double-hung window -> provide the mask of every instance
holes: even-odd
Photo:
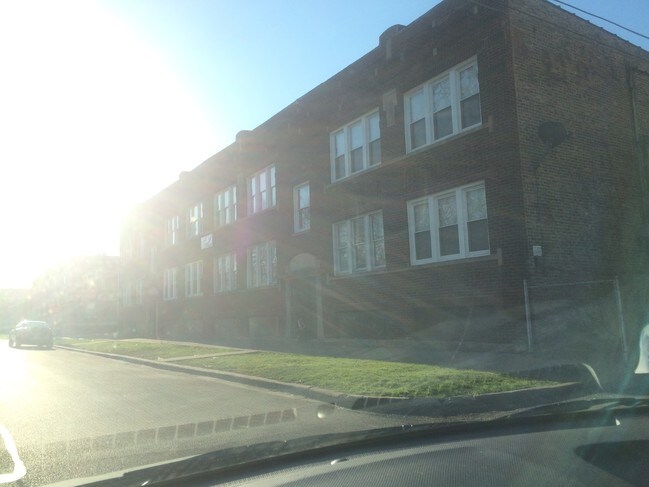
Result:
[[[203,209],[203,203],[199,202],[192,206],[188,210],[188,219],[187,234],[188,238],[192,238],[200,235],[202,231]]]
[[[333,227],[334,249],[334,268],[336,276],[374,270],[384,268],[386,263],[382,211],[377,211],[347,220],[335,223]]]
[[[236,185],[232,185],[226,189],[217,193],[215,196],[214,204],[215,210],[215,227],[219,227],[233,223],[237,220],[237,198]]]
[[[173,268],[165,269],[163,275],[163,300],[172,300],[177,298],[177,285],[178,267]]]
[[[489,255],[490,251],[489,244],[487,209],[484,183],[465,186],[408,202],[408,219],[411,261],[413,265],[439,261]]]
[[[310,228],[310,187],[308,182],[301,184],[294,187],[294,230],[296,233],[305,231]]]
[[[214,292],[217,293],[235,290],[237,285],[237,271],[236,252],[225,253],[214,258]]]
[[[375,111],[337,130],[331,134],[331,159],[332,183],[380,163],[381,159],[380,124],[379,112]]]
[[[202,275],[203,265],[202,261],[196,261],[185,265],[185,296],[190,297],[202,295]]]
[[[477,60],[472,59],[457,66],[437,77],[412,90],[404,96],[406,141],[407,151],[411,151],[458,133],[481,123],[481,110]]]
[[[166,220],[166,224],[165,241],[166,245],[175,245],[178,243],[179,231],[179,218],[177,215]]]
[[[277,283],[277,260],[276,245],[274,241],[271,241],[249,247],[247,254],[248,271],[247,278],[248,288],[255,288],[269,286],[273,285]]]
[[[248,214],[251,215],[276,206],[276,170],[275,165],[271,165],[254,174],[248,178]]]

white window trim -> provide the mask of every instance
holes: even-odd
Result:
[[[237,189],[236,184],[234,184],[216,193],[214,199],[214,214],[215,228],[218,228],[232,224],[237,221],[238,216],[237,213]],[[223,208],[219,208],[219,197],[224,201],[227,194],[230,202],[229,206],[224,206]],[[221,223],[221,214],[224,213],[224,223]],[[231,220],[228,222],[228,218]]]
[[[251,175],[247,179],[247,193],[248,197],[247,201],[248,205],[247,212],[249,216],[269,210],[277,205],[276,191],[277,183],[277,176],[275,164],[271,164]],[[264,209],[262,206],[261,188],[262,175],[265,181],[267,196],[267,205]],[[259,204],[257,209],[255,204],[256,198],[259,198]],[[253,193],[253,181],[255,190]],[[273,186],[273,179],[275,180]]]
[[[189,239],[197,237],[201,235],[203,225],[204,211],[202,202],[198,202],[190,206],[187,213],[188,217],[187,222],[187,238]],[[194,212],[196,214],[194,217]],[[195,218],[195,221],[192,220]]]
[[[467,131],[474,129],[482,124],[482,118],[476,123],[462,129],[461,124],[460,102],[459,85],[459,72],[474,64],[477,64],[477,57],[474,56],[420,85],[410,90],[404,94],[403,102],[404,106],[404,125],[406,141],[406,154],[440,142]],[[433,85],[447,76],[450,76],[451,102],[453,130],[452,133],[437,139],[434,138],[432,93]],[[411,148],[412,140],[410,130],[410,126],[411,110],[409,101],[412,96],[423,89],[424,97],[424,102],[426,137],[425,143],[415,148]]]
[[[185,296],[188,297],[202,296],[202,280],[203,262],[202,261],[195,261],[185,265]]]
[[[464,196],[468,191],[480,188],[485,188],[484,182],[480,182],[462,186],[413,200],[407,202],[409,244],[411,265],[421,265],[436,262],[442,262],[490,255],[490,246],[488,249],[470,252],[469,247],[467,223],[468,223],[466,200]],[[460,253],[441,257],[439,249],[439,221],[437,200],[451,195],[455,195],[457,207]],[[431,235],[431,250],[432,258],[416,260],[415,241],[415,223],[414,206],[424,201],[428,202],[429,231]],[[487,222],[489,221],[488,210],[487,206]]]
[[[343,180],[349,177],[363,172],[380,165],[382,158],[376,163],[370,165],[370,156],[369,151],[370,143],[374,140],[378,140],[381,144],[380,123],[380,111],[376,109],[335,130],[330,135],[330,153],[331,179],[332,183]],[[355,172],[351,171],[351,128],[359,123],[362,125],[363,137],[363,143],[362,147],[363,153],[363,168]],[[336,179],[336,149],[335,136],[343,131],[345,143],[345,175]],[[378,139],[370,140],[370,129],[369,120],[374,116],[378,116],[379,120],[379,135]]]
[[[302,233],[307,231],[311,229],[310,220],[311,198],[311,192],[310,183],[311,182],[307,181],[294,186],[293,193],[294,217],[294,233]],[[307,208],[309,212],[309,224],[303,227],[300,227],[300,217],[299,212],[304,208],[300,208],[299,193],[299,189],[307,187],[309,191],[309,200]]]
[[[165,269],[163,276],[163,300],[166,301],[173,300],[177,299],[177,286],[178,266],[173,268]]]
[[[383,221],[382,210],[377,210],[334,223],[332,228],[333,242],[334,270],[334,274],[337,276],[360,274],[377,270],[381,270],[386,268],[386,263],[379,265],[374,265],[371,258],[374,254],[374,241],[372,237],[371,216],[380,214]],[[365,267],[361,269],[355,269],[353,246],[354,239],[352,221],[358,218],[363,218],[365,227],[364,231],[366,238],[365,244],[366,246],[366,258]],[[338,242],[338,226],[344,224],[348,226],[349,240],[349,244],[347,250],[348,256],[347,271],[341,270],[340,257],[337,246]],[[385,245],[384,227],[383,230],[383,245]]]
[[[214,267],[213,271],[214,277],[214,294],[220,294],[226,292],[237,290],[237,256],[235,251],[219,255],[214,257]],[[223,260],[223,267],[225,268],[223,276],[219,273],[219,262]],[[223,286],[221,285],[223,280],[224,284]],[[229,280],[230,284],[228,287],[228,281]]]
[[[276,241],[269,241],[251,246],[247,248],[247,287],[250,289],[254,289],[275,286],[277,283],[277,256]],[[259,265],[254,270],[251,261],[251,253],[253,249],[257,251],[264,246],[268,260],[268,282],[261,282],[261,266]],[[253,286],[253,273],[256,280],[257,284]],[[275,258],[274,271],[273,268],[273,254]],[[256,260],[259,263],[259,259]]]
[[[168,218],[166,222],[166,226],[165,241],[166,245],[172,246],[178,244],[179,228],[179,216],[173,216],[175,217]]]

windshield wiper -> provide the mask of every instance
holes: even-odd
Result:
[[[613,413],[620,415],[625,414],[645,414],[649,413],[649,398],[645,397],[606,395],[599,394],[589,397],[570,400],[528,408],[505,416],[506,419],[550,416],[554,418],[563,419],[567,417],[584,416],[592,416]]]

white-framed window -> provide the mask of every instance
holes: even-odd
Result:
[[[200,235],[202,231],[202,224],[204,215],[203,210],[203,202],[198,202],[190,207],[188,210],[188,214],[187,237],[192,238]]]
[[[270,165],[254,174],[248,178],[248,214],[251,215],[276,206],[276,170],[275,165]]]
[[[432,262],[490,255],[486,196],[484,182],[461,187],[408,202],[408,217],[411,263],[415,265]]]
[[[386,264],[382,211],[377,211],[335,223],[333,227],[334,251],[334,270],[336,275],[343,275],[369,271],[384,268]]]
[[[168,245],[177,245],[179,238],[179,217],[177,216],[166,219],[165,244]]]
[[[237,269],[236,252],[225,253],[214,258],[214,292],[217,293],[235,290],[237,286]]]
[[[163,277],[163,300],[170,300],[177,299],[177,289],[178,267],[170,268],[164,270]]]
[[[276,245],[274,241],[271,241],[249,247],[247,253],[247,282],[248,288],[255,288],[269,286],[273,285],[277,283],[277,260]]]
[[[202,292],[202,279],[203,261],[196,261],[185,265],[185,297],[201,296]]]
[[[234,223],[237,219],[237,197],[236,184],[229,187],[217,193],[216,193],[214,201],[215,215],[215,227],[219,227]]]
[[[294,203],[294,230],[296,233],[305,231],[310,229],[310,186],[308,181],[294,187],[293,195]]]
[[[381,159],[380,124],[379,111],[374,111],[333,132],[330,137],[330,143],[332,182],[338,181],[358,172],[365,170],[380,163]]]
[[[477,59],[473,58],[453,68],[405,94],[404,99],[406,146],[408,152],[458,133],[482,123]]]

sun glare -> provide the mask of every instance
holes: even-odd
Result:
[[[0,147],[3,174],[0,195],[4,228],[0,238],[0,287],[28,286],[33,278],[49,264],[79,254],[116,253],[119,236],[119,222],[128,208],[174,181],[181,169],[194,167],[224,143],[216,139],[219,132],[208,119],[188,85],[161,55],[114,14],[97,3],[84,1],[28,2],[0,3],[0,61],[7,76],[0,77],[0,130],[4,139]]]

